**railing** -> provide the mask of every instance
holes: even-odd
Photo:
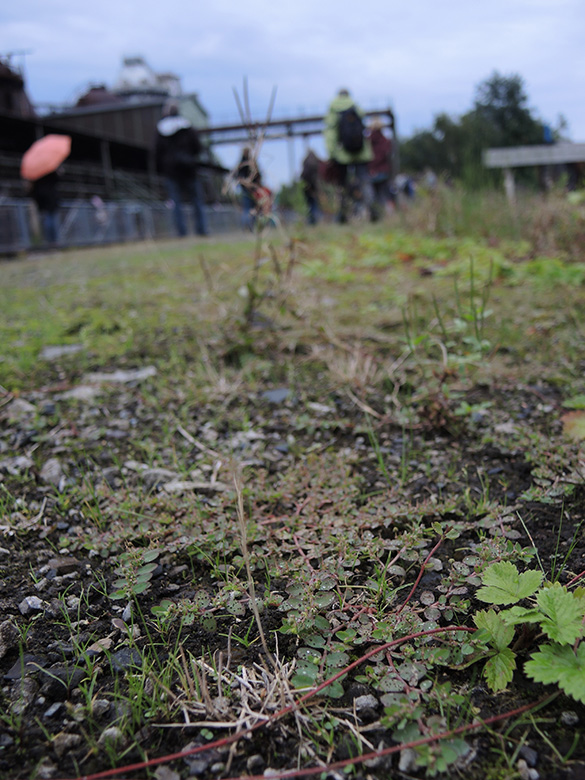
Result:
[[[59,212],[59,246],[66,247],[116,243],[172,237],[176,235],[172,208],[161,202],[124,201],[92,203],[86,200],[64,201]],[[41,249],[45,247],[41,234],[39,215],[32,201],[24,198],[0,198],[0,254],[16,254],[34,249]],[[209,233],[224,233],[241,229],[241,213],[236,205],[219,204],[205,207]],[[190,233],[194,233],[192,209],[184,203],[184,212]]]

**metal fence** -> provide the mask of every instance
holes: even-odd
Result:
[[[64,201],[59,212],[59,246],[64,247],[116,243],[171,237],[176,235],[172,208],[161,202],[122,201],[114,202],[100,202],[96,206],[88,200]],[[43,247],[39,216],[34,203],[27,199],[0,198],[0,254],[13,254]],[[214,233],[223,233],[241,229],[241,214],[236,205],[218,204],[205,207],[209,232]],[[194,232],[192,209],[185,204],[184,209],[189,231]]]

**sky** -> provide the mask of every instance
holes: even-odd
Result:
[[[233,90],[241,92],[246,77],[253,117],[265,118],[273,88],[277,90],[273,117],[326,113],[327,105],[340,87],[348,88],[364,110],[393,108],[400,137],[431,126],[438,112],[458,116],[472,108],[477,86],[495,72],[522,77],[533,114],[556,128],[561,114],[567,121],[566,137],[577,142],[585,142],[585,0],[492,0],[480,3],[466,0],[296,0],[290,3],[277,0],[99,0],[87,3],[76,0],[23,0],[3,4],[0,13],[0,55],[21,51],[28,52],[12,61],[24,65],[27,91],[33,103],[71,103],[91,84],[114,84],[124,56],[142,54],[155,72],[175,72],[181,79],[183,92],[196,92],[213,125],[239,120]],[[299,139],[290,151],[284,142],[265,143],[259,163],[269,186],[277,187],[299,169],[306,145]],[[217,147],[220,158],[229,167],[237,162],[238,148]],[[309,142],[322,155],[321,138]]]

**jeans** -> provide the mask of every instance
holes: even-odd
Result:
[[[45,240],[48,244],[57,244],[58,238],[58,211],[41,211],[41,217],[42,227]]]
[[[242,219],[242,227],[247,230],[253,231],[255,223],[255,217],[256,203],[250,192],[242,186],[241,191]]]
[[[174,214],[177,231],[180,236],[184,236],[188,233],[181,203],[182,188],[186,191],[191,200],[193,206],[194,212],[196,232],[199,236],[208,234],[205,212],[203,206],[203,198],[201,185],[196,176],[192,178],[182,179],[166,178],[166,185],[169,197],[174,202]]]

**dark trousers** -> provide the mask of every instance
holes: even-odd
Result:
[[[306,187],[304,190],[304,195],[308,210],[308,216],[307,218],[308,224],[313,225],[317,224],[319,217],[319,205],[316,189]]]
[[[43,231],[45,241],[49,244],[57,244],[58,238],[58,213],[55,209],[54,211],[41,211],[40,215]]]
[[[338,215],[338,221],[342,222],[346,222],[349,216],[351,206],[355,202],[356,198],[355,188],[359,189],[359,198],[368,209],[373,219],[374,217],[374,196],[367,165],[366,163],[360,164],[339,165],[340,171],[341,198],[340,209]]]
[[[180,236],[184,236],[188,233],[181,203],[182,191],[186,192],[193,206],[194,212],[196,232],[199,235],[204,235],[208,233],[206,219],[203,204],[203,197],[201,184],[196,177],[184,179],[166,178],[166,185],[169,198],[174,202],[174,214],[177,231]]]

